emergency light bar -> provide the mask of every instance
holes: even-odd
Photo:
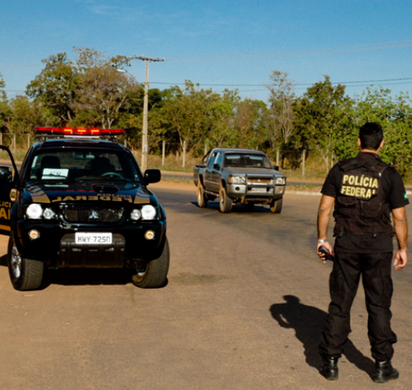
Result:
[[[50,134],[77,135],[81,136],[82,135],[92,136],[107,135],[115,135],[124,134],[126,130],[120,129],[98,129],[94,128],[90,129],[80,128],[59,128],[39,127],[35,127],[35,130],[37,133]]]

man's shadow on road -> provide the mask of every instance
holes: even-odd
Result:
[[[278,322],[281,327],[289,329],[294,329],[296,337],[303,345],[307,364],[319,370],[322,364],[322,360],[318,351],[318,346],[324,322],[327,316],[327,313],[315,307],[305,305],[300,302],[300,299],[292,295],[284,295],[284,299],[287,303],[274,304],[270,307],[270,311],[274,319]],[[361,353],[349,339],[345,346],[344,354],[349,362],[356,365],[359,369],[364,371],[371,376],[374,372],[374,364],[372,360]]]

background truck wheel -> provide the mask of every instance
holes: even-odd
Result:
[[[163,286],[166,284],[169,265],[170,254],[169,249],[167,238],[165,238],[165,243],[162,252],[158,258],[154,259],[147,263],[144,271],[139,271],[132,276],[132,283],[138,287],[145,288],[158,288]]]
[[[204,188],[201,182],[199,180],[197,190],[197,198],[198,206],[201,208],[207,207],[208,203],[208,199],[207,196],[204,191]]]
[[[281,213],[282,208],[283,204],[283,198],[281,198],[275,201],[272,201],[270,205],[270,209],[272,213]]]
[[[14,288],[19,291],[34,290],[39,288],[42,282],[44,271],[44,263],[40,261],[23,258],[18,250],[12,233],[9,240],[7,259],[9,272],[11,281]]]
[[[227,196],[227,193],[225,187],[222,186],[220,189],[219,196],[219,201],[220,211],[223,213],[230,213],[232,208],[232,199]]]

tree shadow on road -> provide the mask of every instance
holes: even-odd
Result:
[[[318,351],[318,346],[324,322],[327,316],[327,313],[315,307],[302,304],[297,296],[290,295],[284,295],[285,303],[274,304],[269,308],[273,318],[278,322],[281,327],[288,329],[294,329],[296,337],[303,345],[305,358],[308,365],[319,370],[322,362],[321,358]],[[349,339],[346,344],[344,354],[349,362],[355,365],[359,369],[366,372],[370,376],[374,373],[374,364],[372,360],[361,353]]]

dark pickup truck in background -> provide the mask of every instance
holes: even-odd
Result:
[[[233,204],[242,204],[248,207],[258,204],[269,205],[272,213],[281,213],[286,183],[286,177],[278,171],[278,167],[274,167],[265,153],[253,150],[230,148],[216,148],[209,151],[202,159],[202,163],[195,166],[194,171],[194,183],[197,187],[197,198],[199,207],[207,207],[209,201],[213,201],[217,196],[219,200],[219,205],[221,213],[230,213]]]

